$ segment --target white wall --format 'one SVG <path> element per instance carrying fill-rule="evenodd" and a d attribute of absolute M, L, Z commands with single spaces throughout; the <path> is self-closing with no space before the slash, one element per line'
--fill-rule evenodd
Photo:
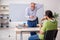
<path fill-rule="evenodd" d="M 45 10 L 49 9 L 55 12 L 59 12 L 60 4 L 59 6 L 60 0 L 1 0 L 1 3 L 4 4 L 8 4 L 12 3 L 14 4 L 18 4 L 22 3 L 25 4 L 32 2 L 41 3 L 39 4 L 44 4 L 44 8 Z"/>
<path fill-rule="evenodd" d="M 10 4 L 11 3 L 16 4 L 20 4 L 21 3 L 26 4 L 32 2 L 34 2 L 39 3 L 44 5 L 44 10 L 48 10 L 48 9 L 53 11 L 54 12 L 60 13 L 60 0 L 1 0 L 2 2 L 0 3 L 5 4 Z M 60 18 L 59 17 L 59 19 L 60 19 Z M 59 20 L 58 19 L 58 21 L 59 21 Z"/>
<path fill-rule="evenodd" d="M 58 13 L 60 16 L 60 0 L 46 0 L 48 1 L 44 0 L 44 10 L 47 10 L 48 9 L 53 11 L 54 12 Z M 60 17 L 59 15 L 58 22 L 58 26 L 60 26 Z"/>

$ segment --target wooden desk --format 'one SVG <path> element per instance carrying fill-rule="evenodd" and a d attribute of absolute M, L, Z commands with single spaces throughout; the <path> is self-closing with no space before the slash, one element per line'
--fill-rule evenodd
<path fill-rule="evenodd" d="M 36 31 L 37 32 L 41 29 L 37 28 L 20 28 L 22 29 L 15 28 L 16 32 L 16 40 L 17 40 L 17 34 L 21 33 L 20 34 L 20 40 L 23 40 L 22 34 L 23 32 L 27 32 Z"/>
<path fill-rule="evenodd" d="M 20 28 L 22 29 L 15 28 L 16 34 L 16 40 L 17 40 L 17 34 L 21 33 L 20 34 L 20 40 L 23 40 L 22 33 L 25 32 L 29 32 L 34 31 L 39 32 L 40 29 L 38 28 Z M 57 29 L 60 31 L 60 28 Z"/>

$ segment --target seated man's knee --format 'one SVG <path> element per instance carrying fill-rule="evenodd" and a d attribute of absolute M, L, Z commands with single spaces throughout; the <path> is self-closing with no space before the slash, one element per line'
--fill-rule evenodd
<path fill-rule="evenodd" d="M 29 37 L 28 40 L 32 40 L 32 37 Z"/>

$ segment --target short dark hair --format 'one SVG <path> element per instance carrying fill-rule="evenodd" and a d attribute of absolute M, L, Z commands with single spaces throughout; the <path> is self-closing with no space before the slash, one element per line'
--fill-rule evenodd
<path fill-rule="evenodd" d="M 45 10 L 45 16 L 48 16 L 50 18 L 54 18 L 53 14 L 51 10 L 47 10 L 46 12 Z"/>

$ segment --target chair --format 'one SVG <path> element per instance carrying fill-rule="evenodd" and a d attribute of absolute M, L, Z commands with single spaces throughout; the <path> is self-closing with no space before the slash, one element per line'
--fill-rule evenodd
<path fill-rule="evenodd" d="M 55 40 L 58 32 L 58 30 L 55 31 L 54 40 Z"/>
<path fill-rule="evenodd" d="M 44 35 L 44 40 L 55 40 L 57 35 L 58 30 L 49 30 L 45 32 Z"/>

